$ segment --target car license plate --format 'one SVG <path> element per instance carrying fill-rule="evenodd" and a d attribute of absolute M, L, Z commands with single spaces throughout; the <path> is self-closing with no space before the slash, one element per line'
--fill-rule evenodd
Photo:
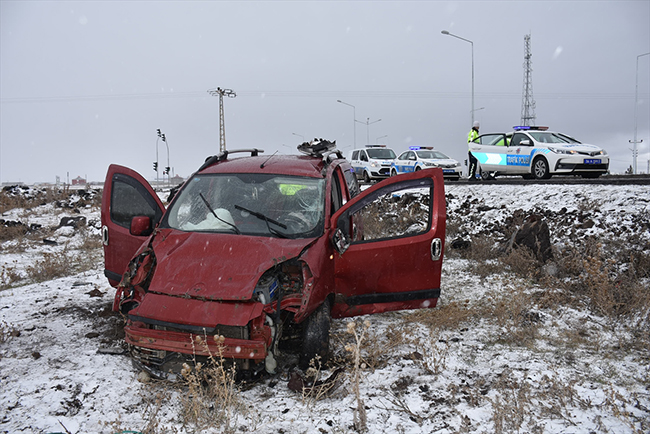
<path fill-rule="evenodd" d="M 443 173 L 454 173 L 454 170 L 452 169 L 443 169 Z"/>
<path fill-rule="evenodd" d="M 584 162 L 584 164 L 601 164 L 601 159 L 585 159 Z"/>

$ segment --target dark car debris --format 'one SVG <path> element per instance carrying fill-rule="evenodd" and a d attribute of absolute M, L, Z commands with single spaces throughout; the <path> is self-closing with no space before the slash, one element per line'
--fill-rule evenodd
<path fill-rule="evenodd" d="M 316 360 L 327 361 L 331 319 L 406 309 L 435 308 L 439 296 L 445 234 L 445 198 L 442 169 L 434 168 L 392 177 L 361 191 L 350 165 L 333 142 L 318 139 L 298 146 L 301 155 L 262 155 L 261 149 L 231 150 L 209 158 L 178 190 L 166 210 L 155 191 L 141 175 L 123 166 L 110 165 L 106 178 L 101 213 L 106 276 L 116 289 L 113 309 L 125 317 L 125 339 L 135 366 L 158 378 L 173 378 L 185 365 L 217 358 L 233 363 L 238 371 L 250 375 L 275 372 L 284 351 L 296 353 L 302 367 Z M 383 204 L 389 199 L 397 204 L 388 212 Z"/>

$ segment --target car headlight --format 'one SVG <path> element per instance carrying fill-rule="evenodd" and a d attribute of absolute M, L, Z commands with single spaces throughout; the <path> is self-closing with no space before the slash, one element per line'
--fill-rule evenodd
<path fill-rule="evenodd" d="M 379 164 L 377 162 L 373 162 L 369 165 L 372 167 L 379 167 Z"/>
<path fill-rule="evenodd" d="M 573 154 L 577 154 L 578 153 L 574 150 L 570 150 L 557 148 L 549 147 L 548 149 L 555 153 L 560 154 L 565 154 L 569 155 Z"/>

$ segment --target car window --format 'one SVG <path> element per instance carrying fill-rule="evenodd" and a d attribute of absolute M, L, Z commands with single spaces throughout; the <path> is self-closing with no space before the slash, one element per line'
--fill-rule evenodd
<path fill-rule="evenodd" d="M 407 160 L 408 158 L 408 156 L 409 152 L 407 151 L 400 154 L 401 155 L 397 158 L 400 160 Z"/>
<path fill-rule="evenodd" d="M 360 156 L 360 160 L 363 161 L 367 162 L 368 160 L 368 158 L 364 150 L 359 152 Z"/>
<path fill-rule="evenodd" d="M 416 155 L 413 151 L 409 151 L 408 155 L 408 159 L 412 161 L 416 161 L 417 159 Z"/>
<path fill-rule="evenodd" d="M 529 137 L 522 133 L 515 133 L 512 138 L 511 142 L 511 146 L 520 146 L 520 142 L 523 140 L 530 140 Z M 529 144 L 532 145 L 532 144 L 533 143 Z"/>
<path fill-rule="evenodd" d="M 373 148 L 371 149 L 367 149 L 366 152 L 367 152 L 369 157 L 373 159 L 394 159 L 396 156 L 393 150 L 392 149 L 382 148 Z"/>
<path fill-rule="evenodd" d="M 353 151 L 351 159 L 353 160 L 357 160 L 358 159 L 359 151 Z"/>
<path fill-rule="evenodd" d="M 415 181 L 419 186 L 414 187 L 412 182 L 395 184 L 395 188 L 388 193 L 374 197 L 370 197 L 359 209 L 353 212 L 352 217 L 358 221 L 362 230 L 362 235 L 357 242 L 364 242 L 412 236 L 426 232 L 430 224 L 432 205 L 433 182 L 429 179 Z M 386 213 L 386 203 L 397 204 L 394 208 L 396 212 Z"/>
<path fill-rule="evenodd" d="M 360 188 L 356 177 L 349 168 L 344 171 L 344 175 L 347 185 L 350 196 L 351 199 L 360 193 Z"/>
<path fill-rule="evenodd" d="M 419 150 L 421 151 L 416 151 L 416 153 L 420 159 L 446 159 L 450 158 L 441 152 L 433 150 Z"/>
<path fill-rule="evenodd" d="M 485 145 L 495 146 L 499 144 L 503 139 L 504 141 L 504 134 L 486 134 L 479 137 L 478 140 L 480 144 Z"/>
<path fill-rule="evenodd" d="M 339 178 L 337 170 L 333 175 L 332 178 L 331 199 L 332 203 L 331 210 L 331 214 L 335 213 L 342 205 L 342 196 Z"/>
<path fill-rule="evenodd" d="M 157 206 L 146 190 L 136 181 L 129 177 L 122 175 L 115 178 L 112 185 L 111 196 L 111 200 L 110 217 L 113 222 L 123 227 L 130 228 L 132 218 L 136 216 L 146 216 L 155 222 L 160 218 L 160 212 Z"/>
<path fill-rule="evenodd" d="M 300 238 L 318 236 L 323 232 L 325 180 L 321 178 L 314 178 L 268 174 L 210 174 L 196 176 L 189 180 L 171 205 L 160 227 L 168 227 L 188 232 L 220 232 L 277 237 Z"/>

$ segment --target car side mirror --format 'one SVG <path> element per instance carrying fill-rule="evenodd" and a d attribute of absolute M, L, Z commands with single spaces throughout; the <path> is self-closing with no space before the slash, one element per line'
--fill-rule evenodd
<path fill-rule="evenodd" d="M 150 217 L 144 216 L 136 216 L 132 218 L 130 228 L 130 235 L 141 236 L 149 235 L 151 232 L 151 221 Z"/>
<path fill-rule="evenodd" d="M 331 241 L 334 248 L 341 256 L 349 247 L 350 245 L 350 240 L 348 236 L 340 229 L 342 228 L 337 228 L 334 232 L 331 237 Z"/>
<path fill-rule="evenodd" d="M 529 139 L 523 139 L 525 140 L 521 140 L 519 144 L 521 146 L 531 146 L 531 143 Z"/>

